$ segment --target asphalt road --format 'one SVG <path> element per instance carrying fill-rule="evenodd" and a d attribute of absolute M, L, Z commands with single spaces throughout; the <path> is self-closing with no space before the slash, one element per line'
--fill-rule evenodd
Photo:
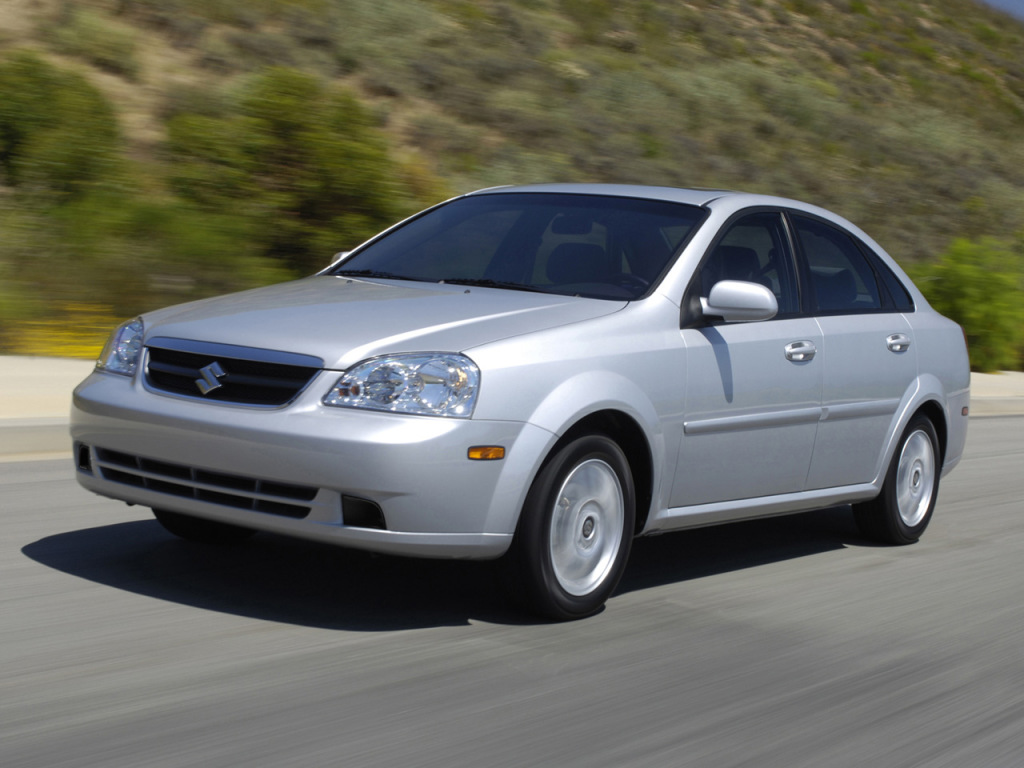
<path fill-rule="evenodd" d="M 377 558 L 264 535 L 228 550 L 186 544 L 170 537 L 142 510 L 92 496 L 75 486 L 69 460 L 0 463 L 0 764 L 4 767 L 216 766 L 661 766 L 1017 768 L 1024 764 L 1024 418 L 973 419 L 965 461 L 942 485 L 936 516 L 921 543 L 905 548 L 876 548 L 857 537 L 847 508 L 640 540 L 623 585 L 600 616 L 567 625 L 535 624 L 513 613 L 494 593 L 488 565 Z"/>

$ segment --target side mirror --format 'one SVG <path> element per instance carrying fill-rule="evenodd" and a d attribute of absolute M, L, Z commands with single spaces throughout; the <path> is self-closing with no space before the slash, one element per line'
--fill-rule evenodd
<path fill-rule="evenodd" d="M 778 305 L 775 296 L 767 287 L 756 283 L 731 280 L 723 280 L 713 285 L 708 297 L 700 299 L 702 315 L 720 317 L 727 322 L 748 322 L 769 320 L 778 313 Z"/>

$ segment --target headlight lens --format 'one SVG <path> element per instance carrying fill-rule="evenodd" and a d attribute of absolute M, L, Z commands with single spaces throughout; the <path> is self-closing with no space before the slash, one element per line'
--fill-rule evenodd
<path fill-rule="evenodd" d="M 324 404 L 331 406 L 360 408 L 401 413 L 466 418 L 471 417 L 479 385 L 479 368 L 464 355 L 427 353 L 386 356 L 365 361 L 348 370 L 336 383 L 324 399 Z"/>
<path fill-rule="evenodd" d="M 96 364 L 97 370 L 129 376 L 133 376 L 137 370 L 141 356 L 143 336 L 143 324 L 141 319 L 137 318 L 121 325 L 110 336 Z"/>

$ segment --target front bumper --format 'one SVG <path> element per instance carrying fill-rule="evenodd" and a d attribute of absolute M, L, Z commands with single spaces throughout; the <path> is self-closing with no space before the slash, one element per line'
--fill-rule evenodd
<path fill-rule="evenodd" d="M 556 436 L 531 424 L 399 415 L 322 406 L 320 399 L 338 377 L 336 372 L 321 372 L 294 403 L 281 408 L 242 407 L 164 395 L 147 389 L 140 380 L 94 372 L 75 390 L 71 421 L 79 484 L 93 492 L 134 504 L 161 508 L 266 531 L 386 553 L 433 557 L 495 558 L 509 547 L 528 486 Z M 383 529 L 344 524 L 343 498 L 369 501 L 383 512 Z M 466 451 L 476 445 L 504 445 L 507 457 L 497 461 L 469 461 Z"/>

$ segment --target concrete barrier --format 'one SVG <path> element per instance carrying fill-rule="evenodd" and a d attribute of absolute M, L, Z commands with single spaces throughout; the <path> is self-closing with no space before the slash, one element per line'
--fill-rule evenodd
<path fill-rule="evenodd" d="M 0 460 L 39 458 L 54 455 L 70 455 L 71 447 L 68 431 L 68 420 L 73 388 L 93 369 L 94 362 L 57 358 L 0 356 Z M 1024 372 L 1008 372 L 997 374 L 972 374 L 971 416 L 987 416 L 1024 415 Z"/>

